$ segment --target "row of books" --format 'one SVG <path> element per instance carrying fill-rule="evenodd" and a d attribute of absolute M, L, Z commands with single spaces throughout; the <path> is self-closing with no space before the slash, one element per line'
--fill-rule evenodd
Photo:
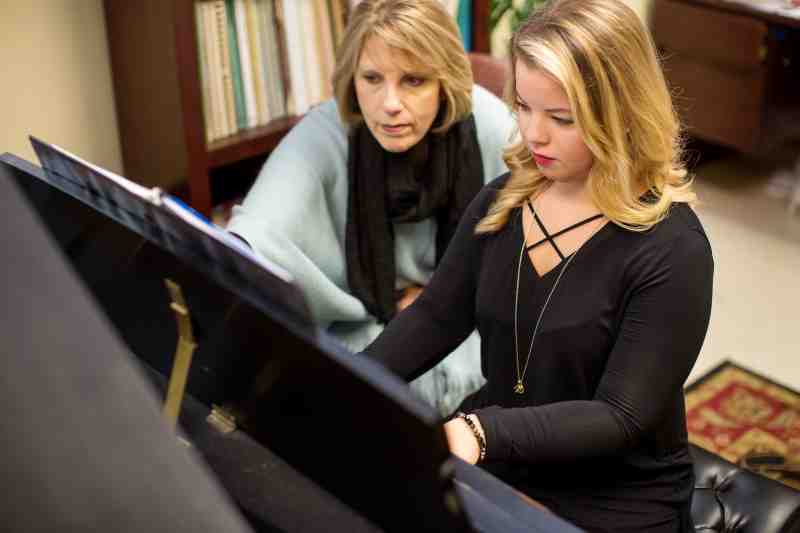
<path fill-rule="evenodd" d="M 332 96 L 331 76 L 333 72 L 335 46 L 344 31 L 345 5 L 342 0 L 206 0 L 195 3 L 195 9 L 202 96 L 206 138 L 209 143 L 246 129 L 264 125 L 277 118 L 305 113 L 310 107 Z"/>
<path fill-rule="evenodd" d="M 288 115 L 302 115 L 314 105 L 332 96 L 331 80 L 335 63 L 335 49 L 342 36 L 348 10 L 353 8 L 359 0 L 203 0 L 195 3 L 196 28 L 206 140 L 209 143 Z M 459 23 L 466 50 L 470 49 L 472 0 L 440 0 Z"/>

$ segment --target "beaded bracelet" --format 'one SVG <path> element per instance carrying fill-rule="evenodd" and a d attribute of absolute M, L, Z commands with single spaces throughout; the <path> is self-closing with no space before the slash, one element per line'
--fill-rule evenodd
<path fill-rule="evenodd" d="M 478 462 L 482 462 L 484 460 L 486 453 L 486 442 L 483 436 L 471 418 L 466 414 L 462 412 L 457 412 L 456 417 L 464 420 L 467 424 L 473 433 L 478 443 L 479 447 L 479 455 Z"/>

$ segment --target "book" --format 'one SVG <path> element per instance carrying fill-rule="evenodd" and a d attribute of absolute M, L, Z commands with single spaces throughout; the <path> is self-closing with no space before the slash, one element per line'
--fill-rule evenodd
<path fill-rule="evenodd" d="M 65 181 L 68 189 L 80 188 L 103 212 L 138 231 L 153 234 L 153 228 L 163 241 L 162 244 L 171 249 L 186 248 L 217 263 L 215 267 L 247 276 L 254 276 L 254 266 L 291 284 L 294 280 L 290 273 L 278 265 L 255 253 L 241 240 L 218 226 L 176 197 L 167 193 L 158 187 L 145 187 L 117 174 L 87 161 L 61 147 L 31 136 L 30 140 L 43 167 L 52 181 Z"/>
<path fill-rule="evenodd" d="M 331 14 L 331 23 L 334 42 L 334 53 L 338 48 L 338 46 L 344 33 L 345 23 L 346 18 L 345 13 L 345 7 L 342 3 L 346 0 L 328 0 L 329 10 Z"/>
<path fill-rule="evenodd" d="M 302 115 L 309 109 L 309 104 L 305 60 L 306 54 L 305 49 L 307 45 L 303 30 L 301 4 L 298 0 L 280 0 L 281 10 L 283 16 L 282 25 L 284 33 L 284 48 L 286 52 L 288 69 L 288 76 L 290 81 L 289 94 L 289 104 L 291 105 L 293 114 Z"/>
<path fill-rule="evenodd" d="M 261 31 L 265 78 L 267 89 L 267 98 L 273 119 L 282 117 L 286 115 L 285 99 L 280 52 L 278 44 L 279 36 L 277 32 L 275 19 L 274 0 L 256 0 L 259 12 L 262 31 Z"/>
<path fill-rule="evenodd" d="M 209 75 L 208 44 L 207 45 L 208 32 L 206 23 L 205 12 L 207 4 L 203 3 L 195 3 L 195 23 L 198 46 L 198 64 L 200 71 L 200 82 L 202 106 L 203 111 L 205 136 L 206 143 L 213 141 L 215 133 L 214 116 L 212 109 L 212 99 Z"/>
<path fill-rule="evenodd" d="M 466 51 L 470 51 L 472 48 L 471 38 L 472 34 L 472 0 L 460 0 L 458 4 L 456 18 L 461 34 L 463 46 Z"/>
<path fill-rule="evenodd" d="M 249 37 L 247 22 L 247 14 L 244 0 L 234 0 L 234 10 L 242 77 L 243 86 L 243 90 L 245 97 L 247 124 L 248 129 L 254 127 L 258 124 L 258 113 L 250 52 Z"/>
<path fill-rule="evenodd" d="M 214 0 L 213 6 L 215 23 L 217 27 L 218 37 L 219 38 L 217 51 L 219 55 L 219 60 L 224 114 L 225 136 L 231 135 L 237 132 L 235 101 L 233 81 L 231 71 L 228 26 L 226 12 L 226 8 L 224 0 Z"/>
<path fill-rule="evenodd" d="M 299 11 L 298 30 L 300 37 L 303 41 L 304 62 L 303 62 L 305 81 L 306 108 L 303 113 L 322 100 L 320 64 L 320 41 L 319 20 L 315 15 L 314 0 L 297 0 L 297 6 Z"/>
<path fill-rule="evenodd" d="M 333 93 L 332 82 L 332 78 L 334 67 L 334 49 L 335 47 L 331 23 L 332 17 L 327 0 L 312 0 L 314 3 L 315 18 L 318 22 L 319 47 L 320 87 L 320 100 L 326 100 L 332 97 Z"/>
<path fill-rule="evenodd" d="M 253 81 L 257 112 L 257 124 L 260 125 L 266 124 L 270 119 L 270 111 L 267 100 L 263 53 L 261 42 L 261 35 L 262 27 L 260 23 L 260 18 L 255 0 L 244 0 L 246 15 L 246 22 L 248 30 L 248 40 L 253 77 Z"/>
<path fill-rule="evenodd" d="M 241 69 L 240 56 L 238 48 L 238 38 L 236 28 L 234 0 L 225 0 L 226 14 L 226 22 L 228 30 L 228 38 L 230 54 L 231 76 L 233 82 L 236 114 L 236 119 L 237 131 L 247 128 L 247 120 Z"/>
<path fill-rule="evenodd" d="M 285 25 L 283 7 L 283 0 L 269 0 L 273 3 L 274 15 L 274 24 L 276 37 L 275 42 L 279 59 L 283 89 L 283 98 L 286 115 L 295 115 L 295 106 L 291 95 L 292 91 L 292 84 L 289 69 L 288 51 L 286 45 L 286 40 Z"/>
<path fill-rule="evenodd" d="M 219 37 L 213 5 L 209 2 L 202 2 L 203 11 L 206 51 L 208 62 L 208 71 L 210 102 L 210 108 L 212 115 L 212 133 L 211 140 L 213 141 L 225 136 L 226 130 L 223 89 L 221 79 L 221 68 L 219 62 Z"/>

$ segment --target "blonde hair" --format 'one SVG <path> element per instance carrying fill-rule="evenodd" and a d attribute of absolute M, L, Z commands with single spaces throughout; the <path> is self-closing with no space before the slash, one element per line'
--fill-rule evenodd
<path fill-rule="evenodd" d="M 362 0 L 350 14 L 347 27 L 337 52 L 336 67 L 333 76 L 334 93 L 342 120 L 352 127 L 363 121 L 355 95 L 354 78 L 362 50 L 367 40 L 373 36 L 379 38 L 390 47 L 406 54 L 411 61 L 425 66 L 437 76 L 441 84 L 444 109 L 440 114 L 441 119 L 432 131 L 438 133 L 447 131 L 451 125 L 467 117 L 472 110 L 471 94 L 473 83 L 471 66 L 462 44 L 459 30 L 455 22 L 438 0 Z"/>
<path fill-rule="evenodd" d="M 666 216 L 673 202 L 693 202 L 696 198 L 683 163 L 681 130 L 651 37 L 636 13 L 620 0 L 551 0 L 533 14 L 512 36 L 510 51 L 513 76 L 506 88 L 507 103 L 516 111 L 517 98 L 515 85 L 517 60 L 529 67 L 541 70 L 559 82 L 567 94 L 577 126 L 594 159 L 588 178 L 588 186 L 593 202 L 611 222 L 630 230 L 644 231 L 652 227 Z M 520 140 L 505 151 L 504 158 L 511 172 L 509 179 L 476 229 L 477 233 L 493 232 L 502 228 L 508 220 L 511 210 L 523 204 L 526 198 L 540 194 L 551 182 L 538 170 L 524 141 Z M 645 202 L 641 197 L 644 191 L 651 193 Z"/>

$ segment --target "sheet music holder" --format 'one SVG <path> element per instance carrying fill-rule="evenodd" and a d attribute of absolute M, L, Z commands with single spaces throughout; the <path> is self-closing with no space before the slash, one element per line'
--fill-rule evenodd
<path fill-rule="evenodd" d="M 244 329 L 259 340 L 248 344 L 236 363 L 248 369 L 250 380 L 229 369 L 215 373 L 213 381 L 234 375 L 236 387 L 222 385 L 222 392 L 195 386 L 190 377 L 189 392 L 207 406 L 221 397 L 235 402 L 245 433 L 280 456 L 364 517 L 387 531 L 427 530 L 492 531 L 492 525 L 504 524 L 501 530 L 575 531 L 569 525 L 515 501 L 508 507 L 491 500 L 509 488 L 480 470 L 460 463 L 449 455 L 437 412 L 410 394 L 406 385 L 373 362 L 356 358 L 311 323 L 302 296 L 285 273 L 258 258 L 231 236 L 222 235 L 181 206 L 172 206 L 159 190 L 131 188 L 125 179 L 107 173 L 52 145 L 31 139 L 45 170 L 34 176 L 82 204 L 80 211 L 99 213 L 161 249 L 160 262 L 183 263 L 183 269 L 171 265 L 169 274 L 179 278 L 190 302 L 201 299 L 193 287 L 191 276 L 211 279 L 224 293 L 240 299 L 238 306 L 251 323 Z M 137 353 L 142 359 L 152 364 L 154 355 Z M 259 354 L 254 346 L 265 341 L 269 344 Z M 214 346 L 224 350 L 224 337 Z M 473 489 L 483 483 L 484 493 Z M 455 471 L 463 480 L 454 482 Z"/>
<path fill-rule="evenodd" d="M 14 171 L 0 161 L 0 211 L 4 220 L 0 229 L 3 268 L 0 319 L 4 331 L 0 341 L 4 378 L 0 398 L 4 411 L 0 429 L 3 439 L 0 471 L 7 489 L 0 505 L 3 532 L 60 531 L 112 531 L 119 533 L 166 531 L 177 533 L 247 533 L 251 530 L 212 474 L 166 430 L 156 408 L 157 400 L 120 338 L 77 276 L 13 180 L 6 179 Z"/>

